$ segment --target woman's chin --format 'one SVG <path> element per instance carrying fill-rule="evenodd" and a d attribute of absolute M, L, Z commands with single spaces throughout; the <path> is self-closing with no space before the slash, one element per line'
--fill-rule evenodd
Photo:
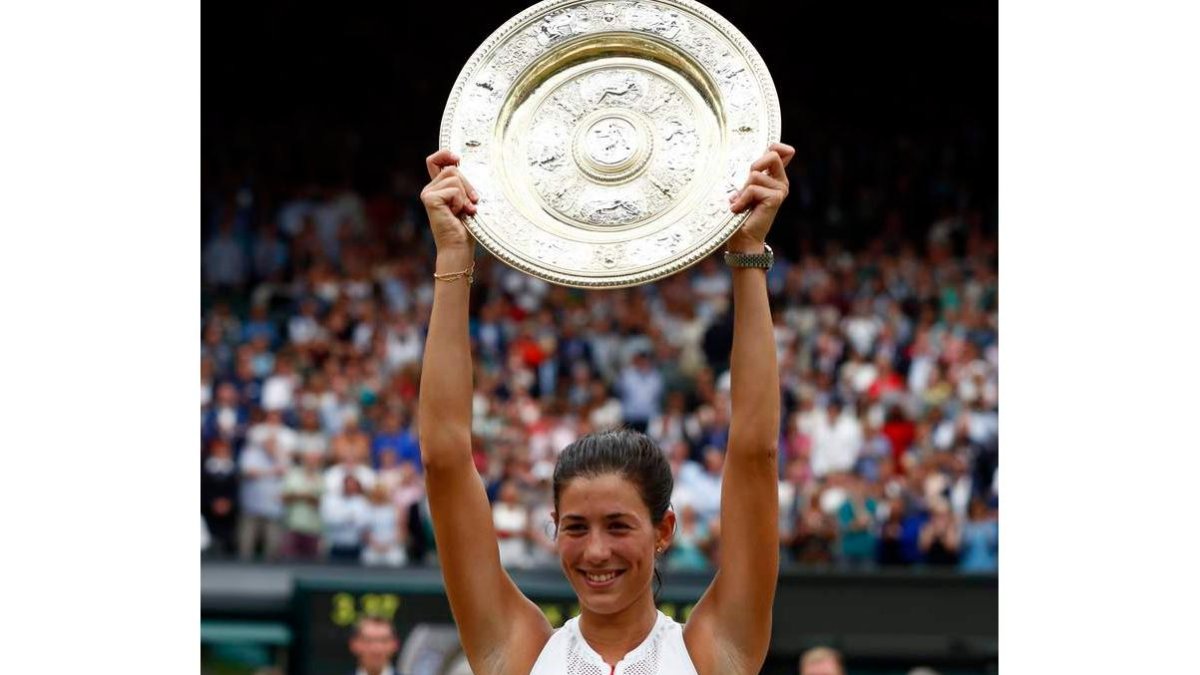
<path fill-rule="evenodd" d="M 579 601 L 581 608 L 585 608 L 589 612 L 596 615 L 606 615 L 616 613 L 620 608 L 616 597 L 609 595 L 605 595 L 590 593 L 586 591 L 579 594 Z"/>

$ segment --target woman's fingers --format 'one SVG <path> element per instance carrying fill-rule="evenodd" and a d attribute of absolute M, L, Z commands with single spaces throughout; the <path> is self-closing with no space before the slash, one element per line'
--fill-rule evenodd
<path fill-rule="evenodd" d="M 774 150 L 770 150 L 757 160 L 751 166 L 751 172 L 765 172 L 775 178 L 782 180 L 786 180 L 785 165 L 780 154 Z"/>
<path fill-rule="evenodd" d="M 479 195 L 458 167 L 454 166 L 442 168 L 442 173 L 456 177 L 460 180 L 464 187 L 468 197 L 473 201 L 478 201 Z"/>
<path fill-rule="evenodd" d="M 796 152 L 795 148 L 789 145 L 782 143 L 772 143 L 768 150 L 773 151 L 779 155 L 785 168 L 790 163 Z"/>
<path fill-rule="evenodd" d="M 470 186 L 465 177 L 452 168 L 443 170 L 443 174 L 429 184 L 432 189 L 441 189 L 445 187 L 455 187 L 463 191 L 464 195 L 473 202 L 477 201 L 477 195 Z"/>
<path fill-rule="evenodd" d="M 781 205 L 783 198 L 783 191 L 776 189 L 772 189 L 762 185 L 751 184 L 738 193 L 731 204 L 731 211 L 739 213 L 748 207 L 761 203 L 772 209 L 777 208 Z"/>
<path fill-rule="evenodd" d="M 457 165 L 460 158 L 448 149 L 441 149 L 426 158 L 427 170 L 431 179 L 436 179 L 444 167 Z"/>
<path fill-rule="evenodd" d="M 430 184 L 440 186 L 447 184 L 453 184 L 461 186 L 467 196 L 474 202 L 478 202 L 479 196 L 466 178 L 458 168 L 454 166 L 442 167 L 440 175 Z"/>
<path fill-rule="evenodd" d="M 767 173 L 762 171 L 753 171 L 747 180 L 746 185 L 760 185 L 775 190 L 779 190 L 783 192 L 785 198 L 789 189 L 787 180 L 779 180 Z"/>
<path fill-rule="evenodd" d="M 737 212 L 749 205 L 757 202 L 770 200 L 771 205 L 778 207 L 787 196 L 789 189 L 786 181 L 777 180 L 764 171 L 752 171 L 743 189 L 731 197 L 731 209 Z M 749 191 L 751 187 L 760 188 L 759 190 Z"/>
<path fill-rule="evenodd" d="M 428 207 L 435 207 L 439 205 L 446 205 L 456 216 L 463 212 L 470 215 L 475 213 L 475 206 L 467 197 L 461 186 L 452 185 L 438 189 L 427 189 L 423 194 L 423 200 Z"/>

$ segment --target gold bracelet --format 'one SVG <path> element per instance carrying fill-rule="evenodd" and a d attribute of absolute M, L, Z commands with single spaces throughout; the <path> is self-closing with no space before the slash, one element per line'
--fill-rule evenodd
<path fill-rule="evenodd" d="M 467 284 L 470 285 L 473 283 L 473 274 L 475 265 L 473 260 L 469 268 L 459 272 L 447 273 L 434 273 L 433 276 L 436 280 L 451 282 L 463 278 L 467 278 Z"/>

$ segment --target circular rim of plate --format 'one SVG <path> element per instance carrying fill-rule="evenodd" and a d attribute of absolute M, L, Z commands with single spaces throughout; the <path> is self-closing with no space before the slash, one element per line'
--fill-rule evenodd
<path fill-rule="evenodd" d="M 686 254 L 664 265 L 634 273 L 600 277 L 581 274 L 573 275 L 539 267 L 514 254 L 503 241 L 494 237 L 477 220 L 476 216 L 465 216 L 461 218 L 475 240 L 493 255 L 511 267 L 551 283 L 576 288 L 620 288 L 646 284 L 672 275 L 692 266 L 716 252 L 740 227 L 751 212 L 747 210 L 737 214 L 730 214 L 719 231 L 700 246 L 694 247 Z M 597 4 L 604 0 L 542 0 L 511 18 L 490 34 L 473 53 L 461 70 L 453 86 L 443 113 L 439 133 L 439 148 L 449 150 L 456 110 L 464 88 L 483 60 L 519 28 L 542 16 L 571 6 Z M 766 111 L 768 144 L 780 141 L 780 106 L 773 80 L 761 56 L 745 36 L 730 22 L 714 10 L 694 0 L 641 0 L 649 4 L 657 4 L 684 10 L 708 22 L 738 49 L 760 86 Z"/>

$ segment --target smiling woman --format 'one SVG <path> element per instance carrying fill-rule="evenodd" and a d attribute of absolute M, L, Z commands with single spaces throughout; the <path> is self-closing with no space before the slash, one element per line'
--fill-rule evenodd
<path fill-rule="evenodd" d="M 623 429 L 580 438 L 561 453 L 553 477 L 557 553 L 564 573 L 579 599 L 580 614 L 555 632 L 539 608 L 521 593 L 502 566 L 487 498 L 471 456 L 472 366 L 468 325 L 469 291 L 474 269 L 472 240 L 461 218 L 475 213 L 479 195 L 458 167 L 459 158 L 444 149 L 426 159 L 431 181 L 421 193 L 437 249 L 434 299 L 424 355 L 419 406 L 420 446 L 444 581 L 463 647 L 475 673 L 599 675 L 700 675 L 758 672 L 767 656 L 778 567 L 776 445 L 780 419 L 779 383 L 765 272 L 772 258 L 764 239 L 789 188 L 785 168 L 796 151 L 776 142 L 751 166 L 745 186 L 731 198 L 730 211 L 749 214 L 727 245 L 726 261 L 733 267 L 734 332 L 731 359 L 731 417 L 721 498 L 723 541 L 721 569 L 683 626 L 656 609 L 654 602 L 655 563 L 670 545 L 677 518 L 668 505 L 674 482 L 665 453 L 644 434 Z"/>
<path fill-rule="evenodd" d="M 652 598 L 644 592 L 657 572 L 654 562 L 668 546 L 675 526 L 676 515 L 669 510 L 669 500 L 673 490 L 673 478 L 664 454 L 646 435 L 626 430 L 619 430 L 583 437 L 563 450 L 556 467 L 553 482 L 555 510 L 560 555 L 564 571 L 583 604 L 601 604 L 618 593 L 638 593 L 637 597 L 618 605 L 631 606 L 638 600 L 652 603 Z M 600 590 L 610 591 L 591 602 L 588 591 Z M 645 564 L 646 552 L 650 552 L 650 565 Z"/>

